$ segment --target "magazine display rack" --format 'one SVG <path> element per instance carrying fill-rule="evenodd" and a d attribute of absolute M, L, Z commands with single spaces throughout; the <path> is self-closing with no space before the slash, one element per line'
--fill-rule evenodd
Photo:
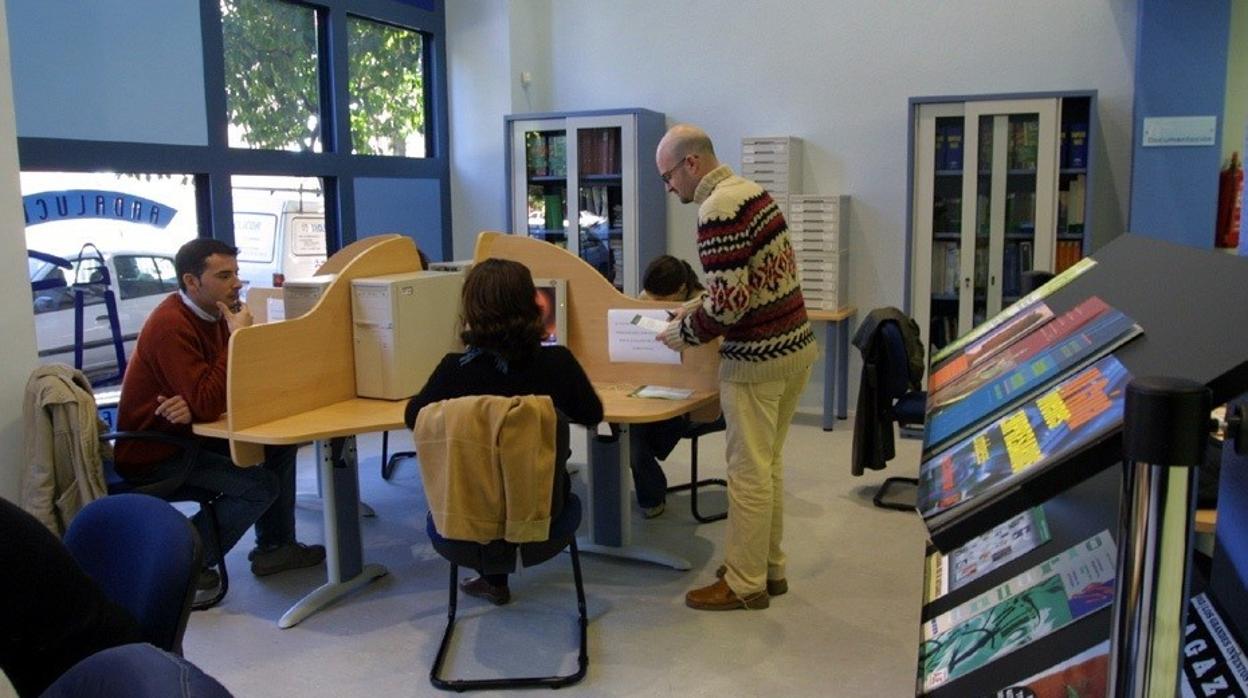
<path fill-rule="evenodd" d="M 1103 695 L 1113 662 L 1114 591 L 1128 557 L 1117 553 L 1134 542 L 1120 540 L 1120 505 L 1124 493 L 1122 402 L 1108 408 L 1115 418 L 1063 447 L 1040 442 L 1030 468 L 970 494 L 938 516 L 924 516 L 931 540 L 916 693 L 937 698 L 953 696 L 995 696 L 1010 686 L 1065 686 L 1076 695 Z M 1039 391 L 993 410 L 968 431 L 939 444 L 925 458 L 936 456 L 1008 416 L 1021 420 L 1028 400 L 1041 401 L 1042 420 L 1060 421 L 1042 395 L 1087 370 L 1102 369 L 1104 395 L 1122 400 L 1121 378 L 1104 367 L 1117 365 L 1132 377 L 1167 376 L 1207 390 L 1215 406 L 1248 392 L 1248 304 L 1242 303 L 1248 283 L 1248 260 L 1126 234 L 1093 255 L 1093 264 L 1042 298 L 1056 320 L 1094 296 L 1132 320 L 1143 332 L 1084 364 L 1073 366 Z M 1183 495 L 1179 506 L 1155 508 L 1147 515 L 1154 529 L 1175 531 L 1188 542 L 1179 557 L 1189 557 L 1193 496 Z M 1184 608 L 1188 587 L 1183 583 L 1146 590 L 1166 609 Z M 1173 641 L 1174 665 L 1181 665 L 1182 623 L 1151 646 L 1165 658 Z M 1137 481 L 1145 499 L 1162 494 Z M 977 444 L 982 458 L 989 456 L 990 438 Z M 1140 647 L 1141 637 L 1133 636 L 1123 648 Z M 1218 602 L 1216 578 L 1208 593 Z"/>

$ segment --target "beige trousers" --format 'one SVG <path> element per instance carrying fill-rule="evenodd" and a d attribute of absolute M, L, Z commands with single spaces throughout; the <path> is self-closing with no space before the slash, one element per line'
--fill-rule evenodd
<path fill-rule="evenodd" d="M 764 590 L 767 579 L 785 578 L 785 556 L 781 548 L 783 532 L 783 471 L 782 452 L 788 429 L 811 370 L 808 366 L 784 379 L 757 383 L 720 382 L 720 398 L 726 421 L 728 504 L 725 562 L 727 568 L 725 580 L 734 593 L 743 596 Z"/>

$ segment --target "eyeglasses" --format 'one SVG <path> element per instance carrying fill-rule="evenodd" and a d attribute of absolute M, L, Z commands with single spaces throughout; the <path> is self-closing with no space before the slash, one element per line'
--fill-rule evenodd
<path fill-rule="evenodd" d="M 661 178 L 664 184 L 669 184 L 671 178 L 677 170 L 685 164 L 688 156 L 681 158 L 674 166 L 665 172 L 661 173 Z"/>

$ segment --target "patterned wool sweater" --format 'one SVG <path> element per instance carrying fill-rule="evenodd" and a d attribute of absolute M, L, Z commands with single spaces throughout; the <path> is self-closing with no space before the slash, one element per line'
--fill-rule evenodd
<path fill-rule="evenodd" d="M 818 352 L 800 288 L 797 267 L 784 218 L 769 194 L 753 182 L 735 175 L 725 164 L 704 175 L 695 192 L 695 200 L 699 203 L 697 241 L 698 252 L 706 277 L 707 293 L 701 304 L 693 308 L 680 323 L 672 323 L 665 334 L 668 345 L 677 348 L 701 344 L 720 336 L 724 338 L 720 348 L 720 380 L 732 382 L 760 382 L 782 379 L 813 364 Z"/>

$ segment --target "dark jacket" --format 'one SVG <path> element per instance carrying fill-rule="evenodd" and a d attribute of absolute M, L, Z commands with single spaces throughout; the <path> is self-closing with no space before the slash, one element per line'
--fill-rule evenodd
<path fill-rule="evenodd" d="M 880 329 L 886 322 L 895 322 L 900 330 L 907 355 L 910 390 L 920 389 L 924 370 L 924 352 L 917 323 L 897 308 L 888 307 L 873 310 L 865 317 L 852 341 L 862 354 L 863 364 L 855 418 L 851 471 L 854 476 L 861 476 L 866 469 L 880 470 L 896 455 L 893 428 L 892 396 L 886 395 L 886 383 L 881 379 L 884 369 L 885 350 Z"/>

